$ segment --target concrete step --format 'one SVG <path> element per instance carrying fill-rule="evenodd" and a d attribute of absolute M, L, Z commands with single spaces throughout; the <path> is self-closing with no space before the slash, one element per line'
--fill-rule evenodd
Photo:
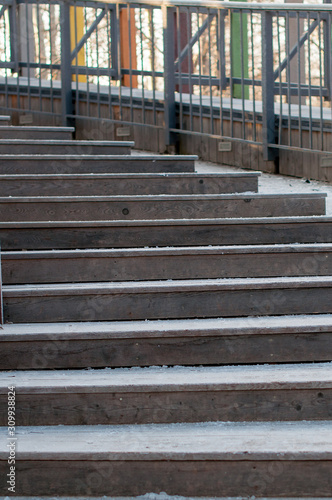
<path fill-rule="evenodd" d="M 21 285 L 3 285 L 4 322 L 26 323 L 35 322 L 101 321 L 161 319 L 255 316 L 298 314 L 332 314 L 332 276 L 325 277 L 283 278 L 247 278 L 191 280 L 97 283 Z"/>
<path fill-rule="evenodd" d="M 23 251 L 2 252 L 2 284 L 64 283 L 68 282 L 137 281 L 154 280 L 251 277 L 306 276 L 316 276 L 332 275 L 332 243 L 326 244 L 267 245 L 237 246 L 179 247 L 140 249 L 106 249 L 84 250 Z"/>
<path fill-rule="evenodd" d="M 84 321 L 85 316 L 83 312 L 80 323 L 4 324 L 0 330 L 0 365 L 3 370 L 24 370 L 96 367 L 94 368 L 163 365 L 215 365 L 261 363 L 284 363 L 328 361 L 332 360 L 332 315 L 263 316 L 258 317 L 151 321 L 91 322 Z"/>
<path fill-rule="evenodd" d="M 124 141 L 85 141 L 81 140 L 33 139 L 0 139 L 0 155 L 54 155 L 58 154 L 63 155 L 112 155 L 123 154 L 127 155 L 131 153 L 131 149 L 134 145 L 134 142 Z M 7 160 L 2 157 L 1 163 Z"/>
<path fill-rule="evenodd" d="M 23 249 L 34 250 L 40 249 L 115 248 L 216 245 L 242 245 L 310 243 L 332 243 L 332 217 L 325 217 L 246 218 L 210 219 L 177 219 L 146 220 L 142 221 L 132 220 L 105 221 L 45 222 L 32 221 L 26 222 L 0 222 L 0 237 L 2 250 L 19 250 Z"/>
<path fill-rule="evenodd" d="M 56 175 L 48 174 L 12 175 L 0 175 L 0 196 L 57 196 L 60 192 L 62 196 L 123 195 L 193 194 L 214 194 L 244 192 L 258 192 L 258 178 L 261 173 L 235 174 L 231 173 L 209 174 L 185 173 L 175 174 L 171 173 L 165 174 L 128 174 L 73 174 Z"/>
<path fill-rule="evenodd" d="M 130 147 L 125 145 L 129 143 L 120 142 L 118 147 L 112 149 L 113 152 L 106 155 L 92 155 L 91 153 L 79 154 L 64 154 L 64 149 L 60 150 L 60 154 L 42 154 L 0 155 L 0 175 L 14 175 L 49 174 L 58 175 L 71 174 L 124 173 L 122 174 L 133 173 L 194 172 L 196 156 L 148 155 L 130 155 Z M 74 141 L 75 144 L 79 144 L 79 141 Z"/>
<path fill-rule="evenodd" d="M 8 387 L 14 386 L 16 394 L 16 410 L 15 417 L 17 426 L 58 425 L 102 425 L 228 421 L 277 421 L 332 420 L 332 363 L 249 366 L 148 368 L 129 369 L 22 371 L 0 372 L 0 426 L 8 426 Z"/>
<path fill-rule="evenodd" d="M 262 195 L 254 193 L 250 194 L 204 195 L 115 196 L 67 197 L 62 196 L 50 197 L 0 197 L 0 221 L 47 221 L 120 220 L 124 218 L 129 220 L 162 219 L 166 217 L 173 219 L 187 218 L 191 219 L 221 217 L 259 217 L 263 212 L 266 217 L 325 215 L 325 201 L 326 195 L 318 193 L 300 194 Z"/>
<path fill-rule="evenodd" d="M 16 495 L 42 495 L 91 496 L 144 494 L 148 491 L 165 491 L 169 494 L 193 496 L 215 495 L 236 496 L 241 495 L 266 497 L 273 496 L 300 496 L 329 497 L 331 490 L 332 462 L 332 425 L 330 421 L 309 421 L 305 422 L 223 422 L 118 426 L 74 426 L 18 427 L 16 434 L 17 439 L 16 474 Z M 7 485 L 8 463 L 8 428 L 0 429 L 0 454 L 1 486 L 3 492 Z M 12 451 L 16 454 L 16 441 L 12 441 Z"/>
<path fill-rule="evenodd" d="M 26 139 L 43 140 L 47 139 L 54 140 L 71 140 L 72 136 L 76 129 L 72 127 L 58 127 L 36 126 L 2 126 L 0 132 L 0 139 Z"/>

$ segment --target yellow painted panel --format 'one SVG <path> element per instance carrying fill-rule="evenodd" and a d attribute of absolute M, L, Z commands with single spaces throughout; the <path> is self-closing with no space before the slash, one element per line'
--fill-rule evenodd
<path fill-rule="evenodd" d="M 70 16 L 71 38 L 71 50 L 73 51 L 78 43 L 84 35 L 84 18 L 83 7 L 76 7 L 70 6 Z M 74 58 L 72 65 L 85 66 L 85 51 L 84 46 L 79 52 L 77 58 Z M 79 75 L 73 74 L 71 80 L 85 83 L 87 80 L 85 75 Z M 75 23 L 76 25 L 76 33 L 75 30 Z"/>

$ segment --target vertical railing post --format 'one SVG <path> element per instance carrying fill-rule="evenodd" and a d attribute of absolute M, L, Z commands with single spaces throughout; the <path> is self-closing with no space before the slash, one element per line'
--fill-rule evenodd
<path fill-rule="evenodd" d="M 331 76 L 331 55 L 332 43 L 331 22 L 331 18 L 328 12 L 327 17 L 325 21 L 323 26 L 324 48 L 323 56 L 324 58 L 324 85 L 328 90 L 328 95 L 326 99 L 332 100 L 332 84 L 330 76 Z M 323 0 L 323 4 L 331 4 L 331 0 Z"/>
<path fill-rule="evenodd" d="M 2 283 L 2 273 L 1 252 L 1 245 L 0 248 L 0 325 L 4 324 L 3 304 L 3 300 Z"/>
<path fill-rule="evenodd" d="M 165 132 L 165 144 L 167 149 L 171 146 L 175 146 L 175 133 L 170 131 L 176 127 L 175 89 L 175 71 L 174 58 L 175 54 L 174 49 L 174 8 L 162 6 L 163 18 L 164 53 L 164 110 Z"/>
<path fill-rule="evenodd" d="M 263 159 L 267 161 L 275 159 L 275 150 L 267 145 L 275 143 L 275 125 L 274 102 L 274 82 L 273 59 L 273 31 L 272 24 L 273 14 L 266 11 L 261 13 L 262 17 L 262 90 L 263 112 L 263 128 L 262 132 L 263 138 Z"/>
<path fill-rule="evenodd" d="M 9 14 L 10 36 L 10 42 L 11 60 L 15 65 L 12 71 L 14 73 L 19 71 L 18 58 L 18 44 L 17 11 L 17 4 L 16 0 L 13 0 L 11 5 L 9 7 Z"/>
<path fill-rule="evenodd" d="M 73 113 L 72 90 L 72 77 L 71 54 L 70 20 L 70 5 L 64 0 L 60 6 L 60 15 L 61 37 L 61 78 L 62 118 L 62 124 L 65 126 L 72 124 L 72 119 L 69 118 Z"/>
<path fill-rule="evenodd" d="M 243 78 L 248 78 L 249 74 L 249 60 L 248 53 L 249 55 L 248 38 L 248 26 L 247 15 L 241 10 L 238 12 L 234 12 L 232 8 L 230 15 L 231 28 L 232 48 L 231 52 L 233 77 L 243 80 Z M 242 84 L 233 84 L 233 98 L 242 98 L 242 92 L 245 99 L 249 99 L 249 86 L 244 86 L 242 81 Z"/>

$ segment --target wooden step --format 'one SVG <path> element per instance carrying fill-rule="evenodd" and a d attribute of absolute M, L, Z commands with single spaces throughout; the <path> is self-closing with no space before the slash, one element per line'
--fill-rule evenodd
<path fill-rule="evenodd" d="M 115 221 L 33 222 L 0 222 L 0 237 L 2 250 L 17 250 L 97 248 L 113 248 L 183 246 L 255 244 L 328 243 L 332 243 L 332 217 L 296 217 L 274 218 L 265 218 L 194 219 L 129 221 L 123 220 Z"/>
<path fill-rule="evenodd" d="M 71 127 L 57 127 L 35 126 L 2 126 L 0 132 L 0 139 L 28 139 L 43 140 L 48 139 L 55 140 L 53 139 L 62 140 L 71 140 L 74 132 L 75 132 L 75 128 Z"/>
<path fill-rule="evenodd" d="M 134 146 L 134 142 L 124 141 L 91 141 L 75 140 L 39 139 L 0 139 L 0 145 L 1 165 L 5 160 L 4 155 L 54 155 L 58 154 L 63 155 L 112 155 L 123 154 L 127 155 L 131 153 L 131 148 Z"/>
<path fill-rule="evenodd" d="M 8 125 L 11 119 L 12 118 L 8 115 L 0 115 L 0 125 L 1 127 L 5 126 L 4 127 Z"/>
<path fill-rule="evenodd" d="M 305 276 L 316 276 L 332 275 L 332 243 L 328 244 L 293 245 L 189 247 L 183 247 L 144 249 L 120 249 L 30 251 L 2 252 L 2 276 L 3 284 L 16 284 L 112 281 L 133 281 L 181 279 L 252 277 Z"/>
<path fill-rule="evenodd" d="M 0 372 L 0 426 L 8 425 L 8 387 L 14 386 L 16 394 L 16 412 L 15 417 L 17 426 L 55 425 L 81 425 L 170 423 L 225 421 L 277 421 L 332 420 L 332 363 L 218 367 L 188 367 L 131 369 L 24 371 Z"/>
<path fill-rule="evenodd" d="M 34 324 L 4 324 L 0 330 L 0 365 L 3 370 L 32 369 L 124 367 L 160 365 L 213 365 L 263 363 L 288 363 L 318 361 L 330 361 L 332 357 L 332 315 L 299 315 L 297 316 L 280 316 L 152 321 L 56 323 Z"/>
<path fill-rule="evenodd" d="M 20 285 L 3 285 L 4 322 L 14 322 L 18 323 L 39 322 L 98 321 L 195 318 L 280 315 L 291 314 L 332 314 L 332 276 L 326 277 L 280 278 L 245 278 L 198 280 L 189 280 L 99 283 Z"/>
<path fill-rule="evenodd" d="M 57 196 L 60 192 L 62 196 L 123 195 L 193 194 L 214 194 L 244 192 L 258 192 L 258 178 L 261 173 L 235 174 L 231 173 L 209 174 L 185 173 L 175 174 L 171 173 L 165 174 L 130 174 L 74 174 L 55 175 L 47 174 L 13 175 L 0 175 L 0 196 Z"/>
<path fill-rule="evenodd" d="M 5 175 L 49 174 L 58 175 L 68 174 L 115 173 L 147 173 L 178 172 L 194 172 L 196 156 L 150 155 L 130 155 L 130 147 L 125 148 L 125 143 L 121 142 L 117 148 L 110 154 L 105 155 L 79 154 L 65 154 L 62 148 L 61 154 L 55 155 L 45 154 L 25 155 L 0 155 L 0 174 Z"/>
<path fill-rule="evenodd" d="M 16 495 L 53 495 L 78 496 L 127 495 L 132 496 L 152 491 L 165 491 L 169 494 L 194 496 L 215 495 L 237 496 L 241 495 L 267 497 L 304 496 L 329 497 L 331 492 L 332 460 L 332 434 L 330 421 L 309 421 L 305 422 L 223 422 L 118 426 L 74 426 L 18 427 L 16 434 L 17 440 L 16 471 Z M 6 484 L 8 469 L 8 431 L 7 427 L 0 429 L 0 463 L 2 492 Z"/>
<path fill-rule="evenodd" d="M 0 221 L 61 221 L 102 220 L 119 220 L 125 218 L 129 220 L 160 219 L 167 217 L 175 219 L 187 218 L 191 219 L 200 218 L 225 217 L 256 217 L 263 213 L 266 217 L 281 216 L 297 216 L 320 215 L 325 214 L 325 194 L 302 194 L 262 195 L 255 193 L 251 194 L 205 195 L 172 195 L 144 196 L 65 197 L 61 196 L 53 197 L 0 197 Z"/>

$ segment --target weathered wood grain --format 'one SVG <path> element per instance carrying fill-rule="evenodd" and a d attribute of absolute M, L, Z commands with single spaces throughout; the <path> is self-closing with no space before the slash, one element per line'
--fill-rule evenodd
<path fill-rule="evenodd" d="M 110 154 L 104 155 L 80 154 L 65 154 L 63 149 L 59 155 L 50 155 L 0 155 L 0 174 L 4 175 L 21 174 L 54 174 L 52 175 L 95 173 L 125 173 L 182 172 L 194 172 L 195 168 L 194 163 L 197 158 L 196 156 L 175 156 L 169 155 L 159 156 L 147 155 L 130 156 L 130 150 L 119 151 L 115 150 Z"/>
<path fill-rule="evenodd" d="M 97 389 L 83 395 L 78 387 L 76 394 L 65 394 L 53 393 L 33 395 L 22 395 L 18 393 L 17 400 L 16 422 L 18 426 L 39 425 L 118 425 L 157 424 L 216 421 L 271 421 L 332 420 L 332 389 L 300 390 L 233 391 L 235 392 L 212 391 L 207 388 L 203 391 L 193 392 L 184 391 L 168 393 L 124 393 L 117 391 L 109 393 L 99 393 Z M 0 424 L 5 426 L 8 420 L 7 413 L 0 412 Z M 1 407 L 6 408 L 7 396 L 1 395 L 0 400 Z"/>
<path fill-rule="evenodd" d="M 0 239 L 3 250 L 39 249 L 114 248 L 120 248 L 154 246 L 180 246 L 258 244 L 316 243 L 332 243 L 332 217 L 292 217 L 290 218 L 247 218 L 235 219 L 157 220 L 135 221 L 51 222 L 0 222 Z"/>
<path fill-rule="evenodd" d="M 160 281 L 105 283 L 92 283 L 41 285 L 3 285 L 4 321 L 21 323 L 34 322 L 99 321 L 161 319 L 199 318 L 210 317 L 263 316 L 287 314 L 332 314 L 332 277 L 306 277 L 304 278 L 256 278 L 217 280 L 180 280 L 172 282 Z"/>
<path fill-rule="evenodd" d="M 90 174 L 44 175 L 40 174 L 20 175 L 0 175 L 0 196 L 56 196 L 60 193 L 64 196 L 134 195 L 183 194 L 210 194 L 252 192 L 258 192 L 258 174 L 230 174 L 226 173 L 216 174 L 207 174 L 187 173 L 175 174 L 171 173 L 165 174 L 128 174 Z"/>
<path fill-rule="evenodd" d="M 297 497 L 330 498 L 331 461 L 306 460 L 289 462 L 282 459 L 263 461 L 254 461 L 250 459 L 243 461 L 158 461 L 138 462 L 134 460 L 126 461 L 43 461 L 33 460 L 16 462 L 17 473 L 21 479 L 16 491 L 18 495 L 45 496 L 53 495 L 81 497 L 106 495 L 134 497 L 138 495 L 145 495 L 148 489 L 158 493 L 165 492 L 171 495 L 180 495 L 195 498 L 199 496 L 231 496 L 239 498 L 239 495 L 252 496 L 258 498 L 281 497 L 286 490 L 288 496 Z M 0 461 L 1 478 L 6 478 L 7 462 Z"/>
<path fill-rule="evenodd" d="M 332 330 L 331 315 L 306 315 L 305 318 L 296 316 L 208 319 L 178 321 L 122 322 L 101 323 L 25 324 L 4 324 L 0 333 L 0 364 L 5 370 L 25 369 L 106 367 L 120 367 L 162 365 L 220 365 L 229 364 L 328 361 L 332 360 L 332 350 L 331 335 Z"/>
<path fill-rule="evenodd" d="M 105 425 L 221 421 L 277 421 L 332 420 L 332 390 L 331 363 L 318 364 L 242 367 L 229 367 L 159 369 L 131 370 L 113 370 L 67 371 L 12 372 L 8 375 L 0 373 L 0 425 L 7 426 L 7 409 L 8 385 L 14 385 L 16 389 L 16 424 L 20 426 L 53 425 Z"/>
<path fill-rule="evenodd" d="M 12 118 L 8 115 L 0 115 L 0 124 L 1 128 L 3 125 L 4 127 L 8 125 L 11 119 Z"/>
<path fill-rule="evenodd" d="M 329 497 L 332 466 L 331 453 L 328 449 L 330 422 L 280 422 L 276 423 L 235 423 L 183 424 L 179 426 L 157 425 L 153 427 L 143 426 L 99 426 L 98 431 L 88 426 L 54 428 L 32 427 L 20 432 L 20 456 L 17 462 L 17 474 L 21 479 L 17 490 L 17 494 L 34 495 L 125 495 L 134 496 L 151 490 L 158 493 L 165 490 L 170 494 L 193 496 L 213 495 L 273 497 L 281 497 L 286 490 L 288 496 L 299 497 L 304 496 Z M 1 472 L 7 467 L 7 449 L 1 453 Z M 1 487 L 5 486 L 6 474 L 1 474 Z M 33 439 L 33 452 L 29 447 Z"/>
<path fill-rule="evenodd" d="M 44 461 L 33 460 L 17 462 L 17 473 L 21 479 L 16 491 L 21 495 L 39 495 L 84 496 L 125 495 L 132 498 L 138 495 L 145 495 L 147 490 L 152 490 L 157 493 L 166 492 L 171 495 L 189 496 L 193 498 L 200 496 L 219 496 L 224 495 L 238 497 L 243 494 L 248 497 L 281 497 L 285 491 L 294 498 L 298 497 L 329 498 L 330 492 L 331 461 L 284 461 L 280 459 L 265 461 L 254 461 L 249 459 L 245 461 L 158 461 L 137 462 L 136 460 L 111 462 L 107 461 Z M 2 479 L 5 477 L 6 463 L 0 462 Z"/>
<path fill-rule="evenodd" d="M 73 127 L 54 127 L 32 126 L 1 126 L 0 133 L 0 139 L 28 139 L 43 140 L 47 139 L 54 140 L 54 139 L 61 140 L 71 140 L 73 134 L 75 130 Z"/>
<path fill-rule="evenodd" d="M 179 248 L 175 247 L 152 249 L 132 249 L 112 250 L 108 249 L 90 250 L 2 252 L 2 284 L 17 284 L 110 281 L 133 281 L 179 279 L 223 278 L 244 277 L 313 276 L 332 275 L 332 244 L 321 244 L 304 245 L 295 245 L 245 246 L 185 247 Z"/>
<path fill-rule="evenodd" d="M 167 195 L 151 196 L 65 197 L 24 197 L 0 198 L 0 220 L 5 221 L 65 221 L 96 220 L 119 220 L 123 219 L 132 220 L 157 219 L 176 219 L 189 218 L 187 219 L 222 217 L 257 217 L 264 213 L 265 217 L 325 215 L 325 194 L 294 195 L 290 194 L 276 195 L 261 195 L 254 193 L 249 195 L 245 194 L 211 195 Z"/>
<path fill-rule="evenodd" d="M 75 154 L 82 155 L 91 155 L 130 154 L 131 149 L 134 145 L 134 142 L 124 141 L 88 141 L 45 139 L 0 139 L 0 155 L 50 155 L 54 154 L 67 155 L 71 155 Z"/>
<path fill-rule="evenodd" d="M 69 338 L 56 340 L 48 339 L 12 342 L 11 339 L 1 339 L 1 346 L 0 357 L 2 369 L 35 369 L 81 368 L 92 367 L 99 368 L 162 365 L 213 365 L 238 363 L 305 362 L 330 361 L 332 356 L 331 339 L 331 332 L 318 332 L 314 334 L 282 334 L 278 335 L 268 334 L 262 335 L 220 336 L 191 335 L 191 338 L 181 335 L 176 339 L 164 335 L 160 339 L 153 338 L 105 339 L 73 339 Z"/>

